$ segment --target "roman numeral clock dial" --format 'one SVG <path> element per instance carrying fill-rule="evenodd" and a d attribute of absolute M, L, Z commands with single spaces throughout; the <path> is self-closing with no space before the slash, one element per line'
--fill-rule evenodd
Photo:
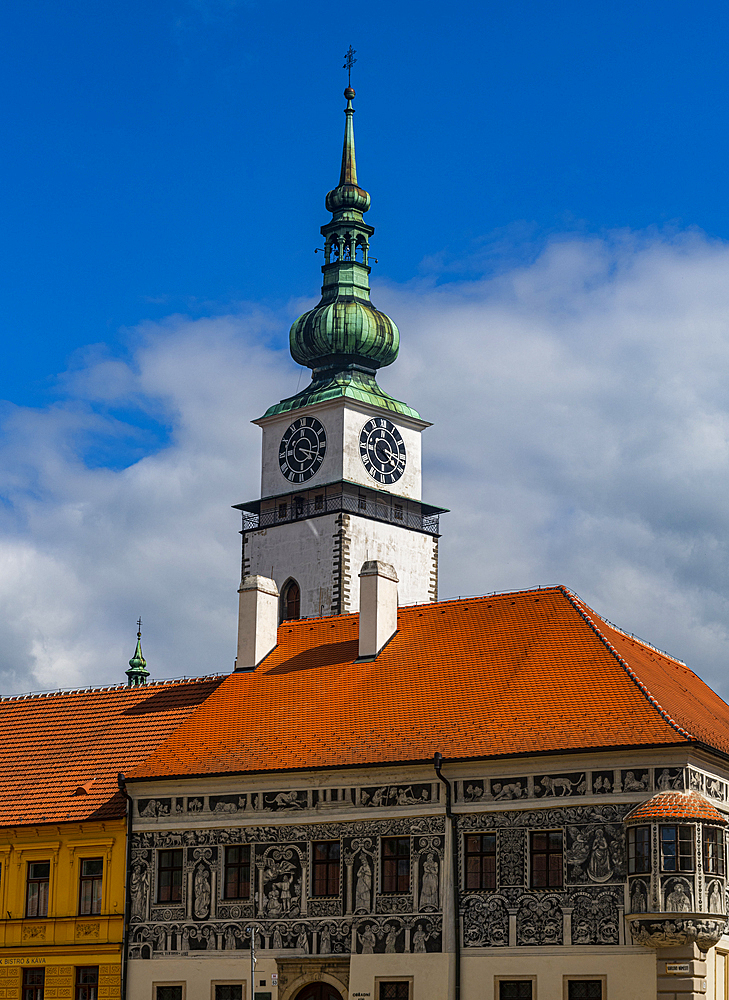
<path fill-rule="evenodd" d="M 326 432 L 320 421 L 313 417 L 307 416 L 295 420 L 288 428 L 282 437 L 279 449 L 279 464 L 281 472 L 290 482 L 299 484 L 308 481 L 319 471 L 326 453 Z"/>
<path fill-rule="evenodd" d="M 368 473 L 377 483 L 389 485 L 400 479 L 404 472 L 406 464 L 406 448 L 400 433 L 390 421 L 384 418 L 373 418 L 366 423 L 360 432 L 360 453 L 361 459 Z"/>

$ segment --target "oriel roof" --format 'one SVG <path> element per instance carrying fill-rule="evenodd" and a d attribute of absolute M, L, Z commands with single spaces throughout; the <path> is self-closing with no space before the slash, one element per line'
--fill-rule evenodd
<path fill-rule="evenodd" d="M 695 741 L 729 753 L 729 707 L 685 665 L 608 625 L 564 587 L 551 588 L 401 608 L 397 633 L 373 662 L 357 664 L 358 614 L 286 622 L 279 628 L 278 645 L 254 672 L 231 674 L 212 696 L 130 774 L 134 779 L 354 766 L 431 760 L 436 750 L 450 760 L 601 748 L 667 746 Z"/>
<path fill-rule="evenodd" d="M 0 747 L 0 826 L 111 819 L 125 815 L 125 802 L 118 790 L 117 776 L 145 759 L 157 744 L 166 739 L 222 683 L 222 676 L 180 681 L 167 681 L 131 688 L 120 686 L 1 699 L 0 704 L 0 731 L 4 735 Z"/>
<path fill-rule="evenodd" d="M 676 819 L 685 820 L 701 820 L 726 825 L 727 820 L 705 797 L 694 791 L 685 792 L 673 791 L 665 791 L 655 795 L 632 810 L 625 818 L 626 823 L 636 824 L 656 820 Z"/>

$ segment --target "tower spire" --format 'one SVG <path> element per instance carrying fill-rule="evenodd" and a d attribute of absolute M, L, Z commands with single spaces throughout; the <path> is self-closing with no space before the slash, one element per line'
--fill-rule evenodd
<path fill-rule="evenodd" d="M 128 687 L 137 687 L 145 684 L 150 672 L 146 668 L 146 661 L 143 657 L 141 643 L 141 633 L 142 621 L 140 616 L 137 622 L 137 642 L 134 654 L 129 663 L 130 668 L 125 672 L 128 679 Z"/>

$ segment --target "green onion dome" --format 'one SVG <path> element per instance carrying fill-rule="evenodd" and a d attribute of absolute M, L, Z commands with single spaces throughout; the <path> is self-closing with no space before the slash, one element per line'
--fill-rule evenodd
<path fill-rule="evenodd" d="M 389 317 L 375 308 L 369 301 L 339 296 L 332 301 L 323 300 L 316 307 L 299 317 L 290 329 L 290 351 L 295 362 L 316 369 L 339 367 L 352 365 L 372 370 L 392 364 L 397 358 L 399 347 L 399 330 Z"/>

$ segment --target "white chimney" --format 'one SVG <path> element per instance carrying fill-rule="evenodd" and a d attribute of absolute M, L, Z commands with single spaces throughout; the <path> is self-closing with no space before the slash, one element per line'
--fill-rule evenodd
<path fill-rule="evenodd" d="M 236 670 L 247 670 L 255 667 L 276 647 L 279 611 L 279 592 L 274 580 L 260 576 L 247 576 L 242 579 L 239 591 L 239 622 Z"/>
<path fill-rule="evenodd" d="M 359 575 L 360 581 L 359 658 L 375 658 L 397 630 L 397 612 L 398 608 L 397 593 L 398 578 L 393 565 L 380 561 L 367 561 L 363 565 Z"/>

